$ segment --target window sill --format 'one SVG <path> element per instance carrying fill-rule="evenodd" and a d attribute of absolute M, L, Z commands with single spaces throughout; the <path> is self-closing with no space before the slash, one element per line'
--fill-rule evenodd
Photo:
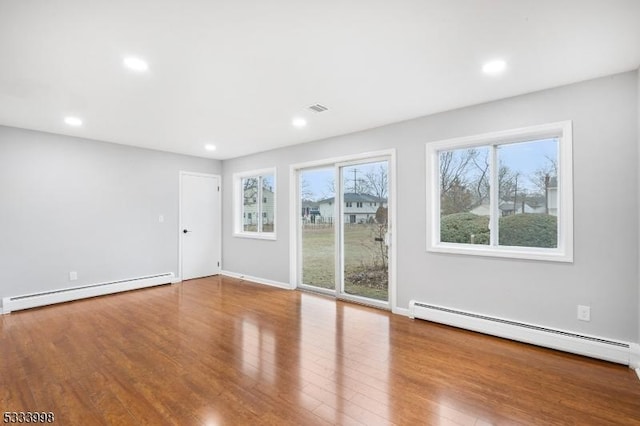
<path fill-rule="evenodd" d="M 275 241 L 277 239 L 275 233 L 259 233 L 239 232 L 235 232 L 233 237 L 250 239 L 267 240 L 271 240 Z"/>
<path fill-rule="evenodd" d="M 476 256 L 492 257 L 516 259 L 573 263 L 573 257 L 572 253 L 566 253 L 568 251 L 544 249 L 509 247 L 492 247 L 481 245 L 476 246 L 455 244 L 440 243 L 427 247 L 427 252 L 469 255 Z"/>

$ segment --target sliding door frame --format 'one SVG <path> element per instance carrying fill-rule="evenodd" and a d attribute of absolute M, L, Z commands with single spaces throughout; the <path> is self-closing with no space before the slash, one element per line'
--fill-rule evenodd
<path fill-rule="evenodd" d="M 292 180 L 296 186 L 296 190 L 294 203 L 297 207 L 297 213 L 294 220 L 296 229 L 296 245 L 294 249 L 296 255 L 295 262 L 291 265 L 296 268 L 296 280 L 291 282 L 293 287 L 311 291 L 328 295 L 333 297 L 337 296 L 335 284 L 333 289 L 326 288 L 303 283 L 303 264 L 301 260 L 303 256 L 302 223 L 301 211 L 302 211 L 300 192 L 301 184 L 301 172 L 325 169 L 332 169 L 335 176 L 335 164 L 323 164 L 318 166 L 304 167 L 296 169 L 294 178 Z M 335 254 L 339 243 L 336 232 L 337 222 L 334 222 L 334 279 L 338 279 L 338 262 Z M 336 217 L 338 204 L 337 199 L 337 191 L 334 191 L 334 217 Z"/>
<path fill-rule="evenodd" d="M 289 219 L 290 229 L 290 288 L 312 289 L 311 286 L 301 285 L 302 273 L 301 269 L 302 243 L 301 220 L 300 179 L 300 170 L 328 167 L 338 168 L 347 165 L 379 160 L 389 160 L 388 169 L 389 186 L 388 190 L 389 208 L 389 254 L 390 258 L 389 269 L 388 303 L 378 303 L 374 300 L 362 297 L 344 297 L 338 289 L 332 290 L 312 288 L 315 291 L 331 295 L 337 298 L 395 311 L 397 306 L 397 294 L 396 277 L 397 255 L 396 245 L 397 237 L 397 216 L 396 195 L 397 191 L 396 180 L 396 149 L 384 150 L 324 159 L 290 165 L 290 215 Z M 341 233 L 343 218 L 338 215 L 343 214 L 341 203 L 336 202 L 334 214 Z M 339 271 L 342 267 L 343 261 L 336 263 L 336 279 L 342 289 L 343 283 L 343 271 Z M 335 240 L 336 250 L 342 260 L 343 255 L 341 251 L 342 234 Z M 341 182 L 336 180 L 336 189 L 335 200 L 341 200 Z"/>
<path fill-rule="evenodd" d="M 390 265 L 388 271 L 388 281 L 389 279 L 387 300 L 383 301 L 354 294 L 347 293 L 345 290 L 346 281 L 345 270 L 346 261 L 345 246 L 345 230 L 346 220 L 344 195 L 346 191 L 345 184 L 344 168 L 372 163 L 387 162 L 388 190 L 388 225 L 387 234 L 392 235 L 395 231 L 395 227 L 391 227 L 394 212 L 391 204 L 393 201 L 390 196 L 393 177 L 390 172 L 392 159 L 390 154 L 383 155 L 375 156 L 340 162 L 335 164 L 336 172 L 336 206 L 337 212 L 336 253 L 338 253 L 336 265 L 336 297 L 340 299 L 373 306 L 384 309 L 391 309 L 391 270 Z M 391 251 L 391 245 L 389 242 L 389 254 L 393 262 L 393 254 Z"/>

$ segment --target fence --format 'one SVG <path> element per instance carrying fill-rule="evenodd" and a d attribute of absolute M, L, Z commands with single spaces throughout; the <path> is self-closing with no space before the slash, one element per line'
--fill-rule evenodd
<path fill-rule="evenodd" d="M 319 215 L 313 216 L 302 216 L 302 227 L 305 229 L 317 229 L 332 228 L 334 224 L 334 220 L 333 217 L 323 217 Z"/>

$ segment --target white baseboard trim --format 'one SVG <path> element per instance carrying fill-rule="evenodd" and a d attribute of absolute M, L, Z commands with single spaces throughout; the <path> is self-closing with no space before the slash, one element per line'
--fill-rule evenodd
<path fill-rule="evenodd" d="M 178 284 L 182 282 L 182 279 L 179 277 L 175 277 L 177 278 L 172 279 L 170 283 L 170 284 L 174 285 L 172 284 Z"/>
<path fill-rule="evenodd" d="M 631 344 L 627 342 L 616 341 L 601 337 L 585 335 L 569 331 L 556 329 L 473 313 L 424 303 L 411 300 L 410 305 L 411 318 L 417 318 L 449 325 L 478 332 L 558 350 L 627 365 L 631 365 Z"/>
<path fill-rule="evenodd" d="M 290 284 L 272 280 L 262 278 L 234 272 L 222 270 L 219 274 L 229 277 L 248 281 L 260 284 L 267 285 L 283 289 L 290 290 L 294 289 Z"/>
<path fill-rule="evenodd" d="M 392 308 L 392 313 L 395 314 L 407 317 L 411 316 L 410 315 L 410 310 L 408 309 L 396 307 Z"/>
<path fill-rule="evenodd" d="M 174 273 L 164 273 L 160 274 L 94 284 L 70 288 L 58 289 L 31 294 L 2 298 L 2 313 L 7 314 L 13 311 L 66 302 L 109 294 L 155 286 L 170 283 L 174 277 Z"/>

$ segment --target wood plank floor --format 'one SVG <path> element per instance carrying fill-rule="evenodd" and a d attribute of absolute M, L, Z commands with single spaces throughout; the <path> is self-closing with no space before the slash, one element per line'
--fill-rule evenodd
<path fill-rule="evenodd" d="M 251 424 L 296 425 L 334 424 L 463 425 L 517 424 L 534 425 L 640 425 L 640 380 L 626 367 L 473 333 L 301 292 L 280 290 L 224 277 L 214 277 L 4 315 L 0 317 L 0 404 L 3 411 L 53 411 L 58 425 L 130 424 L 225 425 Z"/>

